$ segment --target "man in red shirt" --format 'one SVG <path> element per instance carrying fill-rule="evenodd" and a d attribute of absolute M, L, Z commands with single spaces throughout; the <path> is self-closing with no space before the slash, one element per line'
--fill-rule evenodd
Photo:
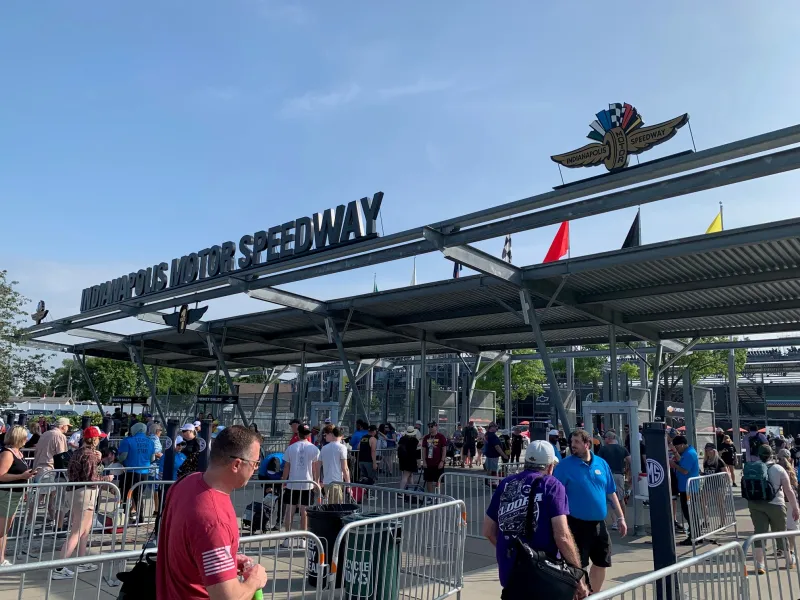
<path fill-rule="evenodd" d="M 436 422 L 432 422 L 428 424 L 429 430 L 429 434 L 424 437 L 422 441 L 422 452 L 425 463 L 424 476 L 426 484 L 426 490 L 430 493 L 434 492 L 438 486 L 439 477 L 444 473 L 444 467 L 447 445 L 447 438 L 442 434 L 438 432 L 438 426 Z"/>
<path fill-rule="evenodd" d="M 183 600 L 242 600 L 250 598 L 267 584 L 266 570 L 259 564 L 253 565 L 247 557 L 237 554 L 239 539 L 239 526 L 230 496 L 233 490 L 243 487 L 248 482 L 259 465 L 260 436 L 255 432 L 242 426 L 231 426 L 220 432 L 211 447 L 209 466 L 205 473 L 193 473 L 172 486 L 167 495 L 158 543 L 157 576 L 157 597 L 166 599 L 179 598 Z"/>

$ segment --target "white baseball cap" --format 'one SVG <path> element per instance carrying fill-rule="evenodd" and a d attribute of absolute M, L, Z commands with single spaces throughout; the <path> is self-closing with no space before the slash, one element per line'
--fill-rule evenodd
<path fill-rule="evenodd" d="M 185 443 L 185 441 L 182 436 L 178 435 L 175 439 L 175 445 L 177 445 Z"/>
<path fill-rule="evenodd" d="M 525 455 L 525 462 L 533 464 L 537 466 L 547 466 L 555 462 L 555 453 L 552 445 L 548 442 L 544 440 L 532 440 L 527 447 Z"/>
<path fill-rule="evenodd" d="M 188 424 L 184 424 L 181 428 L 181 431 L 195 431 L 195 426 L 190 423 L 186 423 Z"/>
<path fill-rule="evenodd" d="M 552 437 L 553 436 L 557 437 L 560 435 L 558 430 L 553 429 L 549 431 L 548 437 Z"/>
<path fill-rule="evenodd" d="M 195 429 L 200 429 L 201 425 L 201 421 L 198 420 L 193 423 Z"/>

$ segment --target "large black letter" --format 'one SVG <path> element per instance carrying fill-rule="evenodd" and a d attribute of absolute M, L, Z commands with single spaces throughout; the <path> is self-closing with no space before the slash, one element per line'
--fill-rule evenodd
<path fill-rule="evenodd" d="M 320 250 L 327 245 L 339 244 L 345 209 L 345 205 L 339 205 L 334 209 L 329 209 L 321 213 L 315 213 L 313 216 L 315 249 Z"/>
<path fill-rule="evenodd" d="M 371 202 L 367 197 L 362 198 L 361 203 L 365 219 L 366 229 L 366 235 L 376 234 L 376 221 L 382 202 L 383 196 L 383 192 L 378 192 L 374 194 Z"/>
<path fill-rule="evenodd" d="M 311 218 L 307 217 L 302 217 L 295 220 L 296 228 L 296 238 L 294 248 L 294 255 L 305 253 L 311 248 L 313 242 Z"/>
<path fill-rule="evenodd" d="M 240 270 L 248 267 L 252 264 L 252 253 L 253 237 L 249 235 L 244 235 L 240 240 L 239 245 L 239 249 L 243 256 L 238 259 L 238 264 Z"/>

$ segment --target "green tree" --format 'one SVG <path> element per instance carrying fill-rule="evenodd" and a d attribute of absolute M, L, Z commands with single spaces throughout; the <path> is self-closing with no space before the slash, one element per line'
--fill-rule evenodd
<path fill-rule="evenodd" d="M 43 353 L 34 353 L 24 347 L 23 328 L 30 323 L 23 307 L 30 301 L 13 288 L 18 282 L 8 281 L 6 270 L 0 270 L 0 402 L 5 402 L 17 392 L 25 389 L 34 390 L 50 377 L 50 370 L 46 363 L 48 356 Z"/>
<path fill-rule="evenodd" d="M 526 360 L 511 364 L 511 397 L 514 402 L 518 402 L 530 396 L 536 397 L 543 393 L 546 377 L 542 362 L 538 360 Z M 502 407 L 503 415 L 506 409 L 504 404 L 505 394 L 505 386 L 504 367 L 502 363 L 498 363 L 489 369 L 485 375 L 478 380 L 476 387 L 486 390 L 495 391 L 498 407 Z M 529 349 L 513 350 L 512 354 L 524 354 L 533 352 Z"/>
<path fill-rule="evenodd" d="M 686 368 L 690 369 L 691 376 L 693 384 L 706 377 L 717 375 L 727 375 L 729 350 L 707 350 L 694 352 L 680 358 L 670 367 L 665 371 L 660 380 L 664 388 L 664 398 L 669 398 L 677 385 L 682 383 L 683 373 Z M 740 348 L 734 351 L 735 361 L 735 367 L 737 375 L 743 372 L 747 356 L 747 349 Z M 704 344 L 727 342 L 731 339 L 726 336 L 700 338 L 699 343 Z M 653 354 L 649 361 L 651 373 L 655 359 Z M 682 338 L 681 343 L 688 344 L 690 340 Z M 670 355 L 665 355 L 664 361 L 668 359 Z"/>

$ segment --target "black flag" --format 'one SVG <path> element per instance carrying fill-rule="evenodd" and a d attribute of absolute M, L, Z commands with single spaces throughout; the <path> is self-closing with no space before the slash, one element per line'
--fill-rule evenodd
<path fill-rule="evenodd" d="M 637 214 L 628 232 L 621 249 L 641 246 L 641 240 L 640 212 L 637 211 Z"/>

